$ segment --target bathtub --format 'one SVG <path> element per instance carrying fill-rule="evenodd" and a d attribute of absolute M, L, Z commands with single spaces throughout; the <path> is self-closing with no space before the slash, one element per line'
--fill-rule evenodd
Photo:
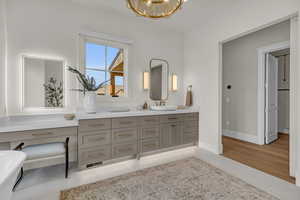
<path fill-rule="evenodd" d="M 0 151 L 0 194 L 1 200 L 10 200 L 12 195 L 12 190 L 18 176 L 20 170 L 26 157 L 25 153 L 18 151 Z"/>

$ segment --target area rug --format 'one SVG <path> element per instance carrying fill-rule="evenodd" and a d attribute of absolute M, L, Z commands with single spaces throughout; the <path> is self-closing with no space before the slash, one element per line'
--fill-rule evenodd
<path fill-rule="evenodd" d="M 221 170 L 214 167 L 207 163 L 196 158 L 190 158 L 181 160 L 131 173 L 90 184 L 81 186 L 61 192 L 60 200 L 280 200 L 250 185 L 239 179 L 232 176 Z"/>

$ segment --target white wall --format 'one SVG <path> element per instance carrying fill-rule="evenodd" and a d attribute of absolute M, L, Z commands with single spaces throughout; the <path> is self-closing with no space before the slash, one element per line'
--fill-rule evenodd
<path fill-rule="evenodd" d="M 0 0 L 0 116 L 6 115 L 5 114 L 5 67 L 6 47 L 6 20 L 5 16 L 6 12 L 5 8 L 6 8 L 5 0 Z"/>
<path fill-rule="evenodd" d="M 8 57 L 9 93 L 8 97 L 9 101 L 9 113 L 14 114 L 20 112 L 20 85 L 19 78 L 20 54 L 30 54 L 65 59 L 68 65 L 77 66 L 78 62 L 78 33 L 95 32 L 111 34 L 114 36 L 127 38 L 133 41 L 130 55 L 129 78 L 129 98 L 118 103 L 118 105 L 127 104 L 134 106 L 141 104 L 148 98 L 148 94 L 142 90 L 142 72 L 148 68 L 150 59 L 154 57 L 168 60 L 170 64 L 170 72 L 178 73 L 180 82 L 179 87 L 179 91 L 171 94 L 169 102 L 172 104 L 183 104 L 182 86 L 183 62 L 183 34 L 166 29 L 121 15 L 112 11 L 108 12 L 98 7 L 88 7 L 68 1 L 54 0 L 29 0 L 25 1 L 13 0 L 8 0 Z M 76 98 L 77 94 L 73 92 L 69 95 L 68 102 L 72 107 L 76 106 L 73 103 Z M 111 101 L 105 102 L 100 101 L 99 106 L 106 105 L 113 105 Z M 72 88 L 76 87 L 76 83 L 73 80 L 67 84 Z"/>
<path fill-rule="evenodd" d="M 191 84 L 193 85 L 195 104 L 200 107 L 200 118 L 199 135 L 200 141 L 199 145 L 212 151 L 217 152 L 221 152 L 221 125 L 221 72 L 219 63 L 221 55 L 220 52 L 220 43 L 226 40 L 235 38 L 240 35 L 266 25 L 283 18 L 289 16 L 298 12 L 300 8 L 300 0 L 294 0 L 277 1 L 271 0 L 252 0 L 251 3 L 246 0 L 235 1 L 229 0 L 227 7 L 215 11 L 216 15 L 211 14 L 205 25 L 200 26 L 195 30 L 190 32 L 185 35 L 185 69 L 184 86 Z M 297 103 L 300 99 L 300 82 L 297 82 Z M 296 133 L 299 133 L 300 127 L 300 118 L 297 118 Z M 299 173 L 298 178 L 298 185 L 300 185 L 300 159 L 297 160 Z M 297 111 L 300 115 L 300 106 L 296 106 Z M 300 146 L 300 136 L 296 138 Z M 297 73 L 299 78 L 300 69 L 298 69 Z M 296 35 L 300 38 L 300 32 Z M 298 20 L 298 31 L 300 25 Z M 300 58 L 297 61 L 299 64 Z M 299 39 L 298 46 L 299 48 Z"/>
<path fill-rule="evenodd" d="M 274 44 L 284 42 L 290 40 L 290 20 L 283 22 L 267 28 L 223 44 L 223 99 L 222 103 L 223 113 L 222 122 L 224 130 L 237 132 L 243 135 L 250 135 L 257 136 L 257 114 L 258 74 L 258 48 L 260 48 Z M 232 87 L 229 91 L 226 87 L 227 85 L 231 85 Z"/>

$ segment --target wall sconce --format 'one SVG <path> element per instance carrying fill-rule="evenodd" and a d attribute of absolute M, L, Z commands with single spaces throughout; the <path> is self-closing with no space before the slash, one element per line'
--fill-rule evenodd
<path fill-rule="evenodd" d="M 149 90 L 150 88 L 150 73 L 148 72 L 143 72 L 143 89 L 145 90 Z"/>
<path fill-rule="evenodd" d="M 178 76 L 176 74 L 172 74 L 171 81 L 172 79 L 172 89 L 171 87 L 172 91 L 177 91 L 178 89 Z"/>

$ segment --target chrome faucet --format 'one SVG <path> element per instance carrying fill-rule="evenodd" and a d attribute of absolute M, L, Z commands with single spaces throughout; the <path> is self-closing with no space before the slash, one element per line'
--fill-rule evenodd
<path fill-rule="evenodd" d="M 166 104 L 167 103 L 163 100 L 160 100 L 159 105 L 161 106 L 165 106 Z"/>

